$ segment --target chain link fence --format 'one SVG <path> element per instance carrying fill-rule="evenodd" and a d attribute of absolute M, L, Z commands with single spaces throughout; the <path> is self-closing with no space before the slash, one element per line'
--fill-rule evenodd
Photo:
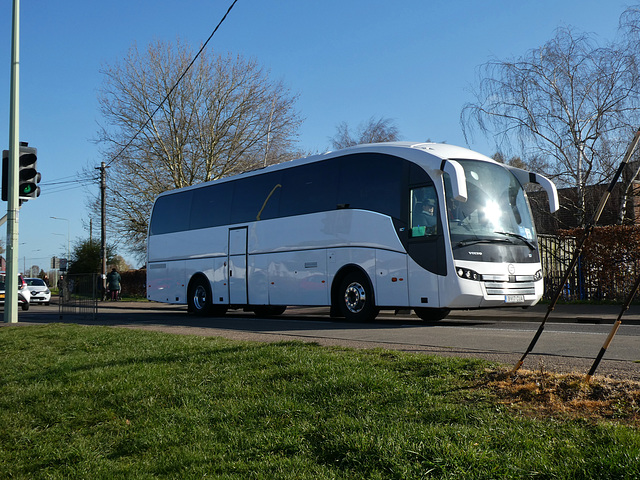
<path fill-rule="evenodd" d="M 68 315 L 78 316 L 93 320 L 97 318 L 98 301 L 102 298 L 101 278 L 99 274 L 74 274 L 70 275 L 66 275 L 58 281 L 59 291 L 59 316 L 61 319 Z"/>
<path fill-rule="evenodd" d="M 543 235 L 539 234 L 538 237 L 541 259 L 544 283 L 544 293 L 543 298 L 550 299 L 556 291 L 560 284 L 568 268 L 574 253 L 576 246 L 576 237 L 563 237 L 551 235 Z M 562 298 L 568 301 L 582 300 L 585 299 L 585 287 L 583 277 L 581 273 L 581 263 L 579 259 L 576 267 L 571 274 L 563 287 Z"/>

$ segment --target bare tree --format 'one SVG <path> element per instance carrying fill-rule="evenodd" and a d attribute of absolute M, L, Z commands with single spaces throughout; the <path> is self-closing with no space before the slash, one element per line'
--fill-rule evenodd
<path fill-rule="evenodd" d="M 282 82 L 271 80 L 268 72 L 254 61 L 231 55 L 221 56 L 205 50 L 178 83 L 194 56 L 193 49 L 181 43 L 173 44 L 155 42 L 141 53 L 134 45 L 122 61 L 103 69 L 104 83 L 99 95 L 100 106 L 104 124 L 98 138 L 104 147 L 104 156 L 110 167 L 108 174 L 108 202 L 109 222 L 135 251 L 143 251 L 148 219 L 154 199 L 161 192 L 227 176 L 268 164 L 277 163 L 287 159 L 302 120 L 294 108 L 297 99 Z"/>
<path fill-rule="evenodd" d="M 627 8 L 620 17 L 619 22 L 619 28 L 627 42 L 631 45 L 637 45 L 638 40 L 640 40 L 640 5 L 636 5 Z"/>
<path fill-rule="evenodd" d="M 514 60 L 493 60 L 481 66 L 479 85 L 475 93 L 476 101 L 465 105 L 461 114 L 461 122 L 465 135 L 469 135 L 476 127 L 486 134 L 492 134 L 499 145 L 517 143 L 524 157 L 545 158 L 549 166 L 547 173 L 555 178 L 558 183 L 576 188 L 578 193 L 577 212 L 580 220 L 584 223 L 584 185 L 603 182 L 612 175 L 640 118 L 640 77 L 635 49 L 624 43 L 599 47 L 592 35 L 576 34 L 569 28 L 560 28 L 554 37 L 542 46 Z"/>
<path fill-rule="evenodd" d="M 337 132 L 330 140 L 334 149 L 340 149 L 361 144 L 383 142 L 397 141 L 399 138 L 398 128 L 394 125 L 392 120 L 387 118 L 376 119 L 372 116 L 368 121 L 360 125 L 354 135 L 351 134 L 348 124 L 345 122 L 340 123 L 336 128 Z"/>

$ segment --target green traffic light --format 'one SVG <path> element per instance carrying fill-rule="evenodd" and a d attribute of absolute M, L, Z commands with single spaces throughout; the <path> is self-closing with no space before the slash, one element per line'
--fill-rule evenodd
<path fill-rule="evenodd" d="M 20 193 L 23 195 L 28 195 L 35 191 L 35 186 L 32 184 L 29 184 L 22 186 Z"/>

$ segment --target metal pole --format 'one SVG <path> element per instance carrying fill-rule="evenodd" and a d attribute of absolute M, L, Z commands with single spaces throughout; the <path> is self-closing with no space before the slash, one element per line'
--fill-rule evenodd
<path fill-rule="evenodd" d="M 102 283 L 102 299 L 105 300 L 106 290 L 107 255 L 106 244 L 106 167 L 107 169 L 105 162 L 101 162 L 100 173 L 101 206 L 101 245 L 102 267 L 101 279 Z"/>
<path fill-rule="evenodd" d="M 19 208 L 18 187 L 19 135 L 19 6 L 19 0 L 13 0 L 12 31 L 11 77 L 10 98 L 10 124 L 9 147 L 8 176 L 7 237 L 7 269 L 5 283 L 6 289 L 5 294 L 4 323 L 18 323 L 18 212 Z"/>
<path fill-rule="evenodd" d="M 550 314 L 553 310 L 562 293 L 563 287 L 576 264 L 586 241 L 592 232 L 620 176 L 624 168 L 627 164 L 640 139 L 640 129 L 638 129 L 635 134 L 616 173 L 612 179 L 608 188 L 601 198 L 598 206 L 594 214 L 585 228 L 583 237 L 577 246 L 570 264 L 556 290 L 544 318 L 526 351 L 514 367 L 511 373 L 515 373 L 522 366 L 527 355 L 533 350 L 545 327 L 546 322 Z"/>

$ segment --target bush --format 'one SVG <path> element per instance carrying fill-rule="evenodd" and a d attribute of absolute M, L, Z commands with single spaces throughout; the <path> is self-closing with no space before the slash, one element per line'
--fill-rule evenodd
<path fill-rule="evenodd" d="M 610 225 L 595 228 L 586 242 L 583 249 L 581 260 L 579 264 L 580 272 L 588 299 L 597 300 L 613 300 L 620 301 L 626 298 L 640 272 L 640 226 Z M 584 230 L 580 228 L 560 232 L 561 236 L 576 237 L 579 241 L 584 234 Z"/>
<path fill-rule="evenodd" d="M 146 298 L 146 269 L 141 269 L 137 270 L 133 270 L 121 272 L 121 285 L 122 289 L 121 294 L 122 297 L 137 297 Z"/>

